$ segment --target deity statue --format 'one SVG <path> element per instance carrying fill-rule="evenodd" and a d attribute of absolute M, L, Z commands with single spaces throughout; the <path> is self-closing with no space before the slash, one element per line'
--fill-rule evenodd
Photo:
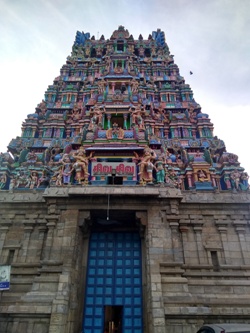
<path fill-rule="evenodd" d="M 223 178 L 226 185 L 227 190 L 228 189 L 231 189 L 231 187 L 230 174 L 226 173 L 225 172 L 224 178 Z"/>
<path fill-rule="evenodd" d="M 123 129 L 119 127 L 117 123 L 113 123 L 112 128 L 111 128 L 106 131 L 106 135 L 107 139 L 123 139 L 124 137 L 124 131 Z"/>
<path fill-rule="evenodd" d="M 30 164 L 35 164 L 37 162 L 38 158 L 36 154 L 34 153 L 36 152 L 31 151 L 27 154 L 26 159 L 27 163 Z"/>
<path fill-rule="evenodd" d="M 68 154 L 64 154 L 62 159 L 61 161 L 63 165 L 62 168 L 62 173 L 61 173 L 63 180 L 63 184 L 70 184 L 71 182 L 70 180 L 73 169 L 72 167 L 72 163 Z"/>
<path fill-rule="evenodd" d="M 81 110 L 77 104 L 75 104 L 73 110 L 72 108 L 72 113 L 71 117 L 74 122 L 76 122 L 81 119 Z"/>
<path fill-rule="evenodd" d="M 38 178 L 37 184 L 37 188 L 41 186 L 42 185 L 47 185 L 49 184 L 49 180 L 48 173 L 45 169 L 44 171 L 43 169 L 42 174 L 40 178 Z"/>
<path fill-rule="evenodd" d="M 157 156 L 155 152 L 149 148 L 145 148 L 144 151 L 144 153 L 142 157 L 140 157 L 135 153 L 136 158 L 140 160 L 140 163 L 138 163 L 139 168 L 139 172 L 138 174 L 140 181 L 141 184 L 145 182 L 148 183 L 152 183 L 153 179 L 152 173 L 154 168 L 154 166 L 152 162 L 156 159 Z"/>
<path fill-rule="evenodd" d="M 166 186 L 173 187 L 178 188 L 176 189 L 180 189 L 182 188 L 183 178 L 180 173 L 173 168 L 171 167 L 167 168 L 169 169 L 165 168 L 165 180 Z"/>
<path fill-rule="evenodd" d="M 139 55 L 140 57 L 144 57 L 144 55 L 145 51 L 143 46 L 141 45 L 139 49 Z"/>
<path fill-rule="evenodd" d="M 247 172 L 242 172 L 241 177 L 241 184 L 242 182 L 241 188 L 242 190 L 246 190 L 250 188 L 249 187 L 248 181 L 249 177 Z"/>
<path fill-rule="evenodd" d="M 11 186 L 13 186 L 12 189 L 14 188 L 23 187 L 29 187 L 30 181 L 30 177 L 22 171 L 20 171 L 17 173 L 12 177 L 11 178 Z"/>
<path fill-rule="evenodd" d="M 232 171 L 230 175 L 231 183 L 233 189 L 239 190 L 239 187 L 241 175 L 239 171 L 236 169 Z"/>
<path fill-rule="evenodd" d="M 86 45 L 85 50 L 85 57 L 90 57 L 90 53 L 91 49 L 90 51 L 90 46 L 88 45 Z"/>
<path fill-rule="evenodd" d="M 174 180 L 175 175 L 173 175 L 173 171 L 171 174 L 171 170 L 173 169 L 167 170 L 169 169 L 164 170 L 166 171 L 165 174 L 165 180 L 166 186 L 171 187 L 175 187 L 175 178 Z"/>
<path fill-rule="evenodd" d="M 135 107 L 130 107 L 129 112 L 131 113 L 132 117 L 132 124 L 134 124 L 138 125 L 139 130 L 144 130 L 144 122 L 142 116 L 143 113 L 145 113 L 145 111 L 140 109 L 142 108 L 138 105 L 135 109 Z"/>
<path fill-rule="evenodd" d="M 151 56 L 154 57 L 156 56 L 156 49 L 155 45 L 152 45 L 151 50 Z"/>
<path fill-rule="evenodd" d="M 183 178 L 182 177 L 179 173 L 176 178 L 176 188 L 181 189 L 182 187 Z"/>
<path fill-rule="evenodd" d="M 197 174 L 198 176 L 198 181 L 201 182 L 205 182 L 209 180 L 207 176 L 205 171 L 203 170 L 199 170 Z"/>
<path fill-rule="evenodd" d="M 84 184 L 87 184 L 88 182 L 88 177 L 89 175 L 88 170 L 88 166 L 89 160 L 92 156 L 92 152 L 89 157 L 86 156 L 85 149 L 82 147 L 79 148 L 73 155 L 74 160 L 75 158 L 75 163 L 73 164 L 73 168 L 74 168 L 76 173 L 75 178 L 78 183 L 78 184 L 82 184 L 83 179 L 84 180 Z"/>
<path fill-rule="evenodd" d="M 194 113 L 194 108 L 193 107 L 191 108 L 190 106 L 189 112 L 189 116 L 190 122 L 195 124 L 196 122 L 197 124 L 197 116 L 195 112 Z"/>
<path fill-rule="evenodd" d="M 130 53 L 134 53 L 134 45 L 128 45 L 128 52 Z"/>
<path fill-rule="evenodd" d="M 112 45 L 108 44 L 107 47 L 107 54 L 112 54 L 114 50 Z"/>
<path fill-rule="evenodd" d="M 124 70 L 119 64 L 118 66 L 114 68 L 115 75 L 116 74 L 122 74 Z"/>
<path fill-rule="evenodd" d="M 129 74 L 133 69 L 133 60 L 131 56 L 127 58 L 127 68 Z"/>
<path fill-rule="evenodd" d="M 101 80 L 97 82 L 98 88 L 98 90 L 99 94 L 103 94 L 105 91 L 107 84 L 107 82 L 103 79 L 101 79 Z"/>
<path fill-rule="evenodd" d="M 93 115 L 90 121 L 89 128 L 87 129 L 92 130 L 94 130 L 95 125 L 102 126 L 103 114 L 104 112 L 105 114 L 105 106 L 103 106 L 102 110 L 100 106 L 95 106 L 93 112 L 92 110 Z"/>
<path fill-rule="evenodd" d="M 54 171 L 53 169 L 53 174 L 50 179 L 50 185 L 61 186 L 62 186 L 62 166 L 57 167 Z"/>
<path fill-rule="evenodd" d="M 36 171 L 31 171 L 31 173 L 29 177 L 29 181 L 26 186 L 27 187 L 31 188 L 29 189 L 33 189 L 37 186 L 38 180 L 38 172 Z"/>
<path fill-rule="evenodd" d="M 45 114 L 47 110 L 47 106 L 45 101 L 43 99 L 42 101 L 38 106 L 37 108 L 40 110 L 43 115 Z"/>
<path fill-rule="evenodd" d="M 3 189 L 5 186 L 7 182 L 7 176 L 5 171 L 4 173 L 0 175 L 0 189 Z"/>
<path fill-rule="evenodd" d="M 159 157 L 157 161 L 155 162 L 156 172 L 156 177 L 157 183 L 164 183 L 165 177 L 165 172 L 164 168 L 165 162 L 163 157 Z"/>
<path fill-rule="evenodd" d="M 138 83 L 136 79 L 133 78 L 130 82 L 131 90 L 132 94 L 137 94 L 138 92 L 139 83 Z"/>
<path fill-rule="evenodd" d="M 10 177 L 10 181 L 9 188 L 10 191 L 14 191 L 12 190 L 17 187 L 17 179 L 16 175 L 14 175 Z"/>
<path fill-rule="evenodd" d="M 109 72 L 111 68 L 112 61 L 110 57 L 107 57 L 106 60 L 106 64 L 105 69 L 109 74 Z"/>

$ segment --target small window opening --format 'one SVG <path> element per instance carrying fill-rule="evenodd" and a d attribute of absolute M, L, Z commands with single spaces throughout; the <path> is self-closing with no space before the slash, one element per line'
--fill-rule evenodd
<path fill-rule="evenodd" d="M 125 52 L 124 51 L 124 42 L 123 41 L 119 41 L 117 44 L 117 51 Z"/>
<path fill-rule="evenodd" d="M 214 268 L 215 271 L 219 271 L 219 263 L 217 251 L 211 251 L 211 256 L 212 264 Z"/>
<path fill-rule="evenodd" d="M 123 68 L 122 67 L 122 61 L 118 61 L 117 63 L 117 67 Z"/>
<path fill-rule="evenodd" d="M 150 57 L 151 55 L 150 49 L 148 48 L 146 48 L 145 51 L 145 57 Z"/>
<path fill-rule="evenodd" d="M 180 134 L 182 139 L 184 136 L 183 132 L 183 128 L 181 126 L 180 129 Z"/>
<path fill-rule="evenodd" d="M 11 265 L 13 261 L 15 252 L 15 250 L 9 250 L 7 261 L 7 265 Z"/>
<path fill-rule="evenodd" d="M 93 48 L 91 51 L 91 57 L 93 58 L 94 57 L 95 59 L 96 55 L 96 50 Z"/>

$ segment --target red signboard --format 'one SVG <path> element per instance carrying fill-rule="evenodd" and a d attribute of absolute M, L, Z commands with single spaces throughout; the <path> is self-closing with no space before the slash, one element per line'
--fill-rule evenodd
<path fill-rule="evenodd" d="M 92 162 L 91 170 L 92 176 L 103 175 L 109 176 L 113 175 L 120 176 L 135 176 L 136 174 L 136 164 L 132 162 Z"/>

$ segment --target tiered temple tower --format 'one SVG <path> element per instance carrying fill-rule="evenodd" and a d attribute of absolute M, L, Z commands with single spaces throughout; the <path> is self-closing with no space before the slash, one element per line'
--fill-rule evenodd
<path fill-rule="evenodd" d="M 0 308 L 0 332 L 73 333 L 102 333 L 105 329 L 110 333 L 136 333 L 195 332 L 203 322 L 228 321 L 244 322 L 249 320 L 250 308 L 246 296 L 250 294 L 248 279 L 250 272 L 249 190 L 248 175 L 240 165 L 237 155 L 227 152 L 223 141 L 213 135 L 213 125 L 194 98 L 192 90 L 181 75 L 165 41 L 165 34 L 159 28 L 145 39 L 140 35 L 136 41 L 122 25 L 106 40 L 103 35 L 98 41 L 88 33 L 78 32 L 70 55 L 61 69 L 60 74 L 48 88 L 44 98 L 22 124 L 22 135 L 11 141 L 7 152 L 0 155 L 0 203 L 2 215 L 0 222 L 0 264 L 11 267 L 11 289 L 2 292 Z"/>
<path fill-rule="evenodd" d="M 48 88 L 45 94 L 45 98 L 37 107 L 35 113 L 29 114 L 22 126 L 22 135 L 10 142 L 8 149 L 12 156 L 7 153 L 1 156 L 1 189 L 42 188 L 49 186 L 78 185 L 88 185 L 101 186 L 114 183 L 129 186 L 151 184 L 176 187 L 182 190 L 235 190 L 246 191 L 248 187 L 248 175 L 240 165 L 237 156 L 226 151 L 224 142 L 213 135 L 213 126 L 207 114 L 202 113 L 200 106 L 194 99 L 192 90 L 182 77 L 165 41 L 164 33 L 158 30 L 144 40 L 141 34 L 136 41 L 121 25 L 107 41 L 103 36 L 97 41 L 88 34 L 77 32 L 71 55 L 61 69 L 60 74 Z"/>

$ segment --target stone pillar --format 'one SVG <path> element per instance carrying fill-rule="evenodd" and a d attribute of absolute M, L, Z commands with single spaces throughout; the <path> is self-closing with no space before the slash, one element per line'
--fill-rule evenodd
<path fill-rule="evenodd" d="M 115 86 L 115 82 L 113 82 L 111 83 L 112 87 L 112 94 L 114 94 Z"/>
<path fill-rule="evenodd" d="M 127 127 L 127 122 L 128 114 L 124 114 L 123 116 L 124 122 L 123 127 L 126 131 Z"/>
<path fill-rule="evenodd" d="M 164 129 L 164 136 L 167 140 L 168 137 L 169 131 L 168 129 Z"/>
<path fill-rule="evenodd" d="M 183 262 L 182 247 L 180 238 L 179 227 L 179 218 L 175 217 L 168 217 L 167 215 L 167 220 L 169 221 L 169 225 L 171 230 L 172 248 L 173 254 L 173 261 L 176 262 Z"/>
<path fill-rule="evenodd" d="M 58 216 L 46 216 L 46 220 L 48 221 L 46 226 L 47 226 L 48 229 L 46 241 L 43 253 L 44 260 L 50 260 L 51 258 L 51 251 L 53 243 L 54 231 L 58 218 Z"/>
<path fill-rule="evenodd" d="M 27 260 L 27 255 L 29 247 L 30 237 L 32 232 L 34 228 L 35 222 L 34 220 L 30 221 L 26 221 L 28 220 L 24 221 L 24 232 L 22 244 L 22 254 L 19 259 L 20 262 L 26 262 Z"/>
<path fill-rule="evenodd" d="M 220 177 L 220 176 L 215 175 L 216 185 L 217 185 L 219 192 L 221 190 Z"/>
<path fill-rule="evenodd" d="M 111 121 L 110 123 L 111 118 L 111 114 L 106 114 L 107 118 L 107 129 L 110 129 L 111 127 Z"/>
<path fill-rule="evenodd" d="M 45 244 L 45 239 L 47 228 L 47 222 L 48 221 L 41 219 L 37 221 L 39 226 L 38 227 L 39 232 L 38 241 L 39 239 L 39 244 L 40 248 L 37 248 L 37 252 L 40 252 L 40 260 L 42 260 L 44 259 L 43 254 L 43 248 Z"/>
<path fill-rule="evenodd" d="M 228 243 L 227 235 L 228 225 L 228 221 L 226 220 L 215 220 L 215 225 L 216 225 L 218 230 L 220 234 L 221 239 L 223 247 L 225 260 L 225 264 L 231 264 L 231 258 Z"/>
<path fill-rule="evenodd" d="M 161 278 L 160 267 L 160 263 L 163 259 L 164 227 L 161 216 L 159 216 L 159 212 L 154 211 L 154 209 L 150 209 L 148 212 L 148 224 L 146 242 L 146 249 L 147 277 L 146 285 L 147 291 L 147 302 L 148 306 L 147 311 L 147 318 L 149 325 L 147 332 L 154 333 L 166 333 L 165 321 L 165 317 L 163 299 Z"/>
<path fill-rule="evenodd" d="M 77 285 L 79 282 L 79 274 L 77 263 L 79 255 L 83 254 L 79 252 L 78 243 L 78 239 L 80 230 L 78 221 L 79 215 L 78 209 L 62 212 L 60 219 L 64 226 L 63 230 L 60 234 L 61 241 L 58 240 L 59 236 L 56 235 L 56 228 L 54 231 L 54 250 L 58 245 L 60 248 L 61 257 L 63 264 L 63 273 L 59 275 L 59 280 L 56 298 L 54 300 L 53 299 L 49 333 L 64 333 L 69 332 L 68 326 L 76 320 L 76 309 L 69 307 L 74 298 L 75 288 L 79 290 Z M 81 305 L 77 300 L 77 306 L 80 307 Z M 55 223 L 55 221 L 47 223 L 50 224 Z M 52 249 L 50 257 L 52 257 Z"/>
<path fill-rule="evenodd" d="M 236 220 L 232 222 L 238 235 L 240 245 L 243 264 L 249 265 L 250 263 L 250 255 L 247 246 L 247 244 L 245 236 L 246 231 L 247 221 L 243 220 L 238 221 Z"/>
<path fill-rule="evenodd" d="M 213 187 L 217 187 L 216 181 L 215 178 L 215 174 L 216 173 L 212 172 L 210 173 Z"/>
<path fill-rule="evenodd" d="M 204 264 L 205 260 L 204 249 L 202 241 L 202 229 L 204 222 L 202 221 L 197 221 L 193 226 L 194 231 L 196 240 L 197 252 L 197 253 L 199 264 Z"/>
<path fill-rule="evenodd" d="M 10 221 L 1 221 L 0 232 L 0 253 L 1 263 L 3 263 L 2 260 L 3 259 L 2 254 L 3 248 L 5 241 L 6 236 L 9 230 L 9 228 L 12 224 L 12 221 L 8 220 Z"/>
<path fill-rule="evenodd" d="M 66 332 L 66 326 L 65 328 L 68 310 L 68 300 L 62 300 L 64 299 L 59 300 L 55 299 L 53 302 L 52 307 L 51 319 L 50 320 L 49 333 L 62 333 Z"/>
<path fill-rule="evenodd" d="M 187 173 L 188 184 L 189 188 L 192 188 L 193 187 L 192 182 L 192 177 L 191 179 L 192 175 L 191 173 Z"/>
<path fill-rule="evenodd" d="M 179 222 L 179 229 L 181 233 L 182 240 L 183 256 L 183 260 L 184 264 L 188 264 L 190 263 L 189 256 L 187 255 L 189 250 L 188 247 L 189 245 L 188 240 L 188 236 L 190 220 L 186 219 L 181 219 Z"/>

